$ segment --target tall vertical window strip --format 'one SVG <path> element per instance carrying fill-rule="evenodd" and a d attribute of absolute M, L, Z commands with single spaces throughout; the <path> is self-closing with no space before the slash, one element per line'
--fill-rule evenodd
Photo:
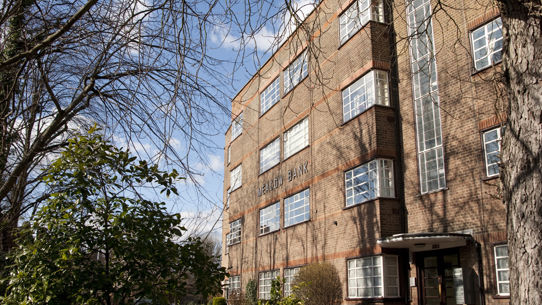
<path fill-rule="evenodd" d="M 275 104 L 280 100 L 280 77 L 277 77 L 260 95 L 260 114 L 264 114 L 268 110 Z"/>
<path fill-rule="evenodd" d="M 308 131 L 309 127 L 308 122 L 308 117 L 295 125 L 287 131 L 285 132 L 284 137 L 284 157 L 285 159 L 289 157 L 297 152 L 301 150 L 309 144 L 309 135 Z"/>
<path fill-rule="evenodd" d="M 374 70 L 368 73 L 342 91 L 343 107 L 343 121 L 346 122 L 376 104 L 389 106 L 388 73 L 384 71 Z"/>
<path fill-rule="evenodd" d="M 284 71 L 284 93 L 288 92 L 294 87 L 302 80 L 308 75 L 308 64 L 307 51 L 304 51 L 301 55 L 290 64 Z"/>
<path fill-rule="evenodd" d="M 230 172 L 230 190 L 233 191 L 240 187 L 242 184 L 242 165 L 239 165 Z"/>
<path fill-rule="evenodd" d="M 242 228 L 241 219 L 238 219 L 230 223 L 230 231 L 227 235 L 226 237 L 227 241 L 227 245 L 232 245 L 241 242 L 241 234 Z"/>
<path fill-rule="evenodd" d="M 278 269 L 274 271 L 268 271 L 259 273 L 259 288 L 259 299 L 264 300 L 269 300 L 271 296 L 270 291 L 271 293 L 271 284 L 272 280 L 276 278 L 279 274 L 279 273 Z"/>
<path fill-rule="evenodd" d="M 267 171 L 267 170 L 280 162 L 280 138 L 278 138 L 273 141 L 260 150 L 260 173 Z"/>
<path fill-rule="evenodd" d="M 493 21 L 478 28 L 471 33 L 471 42 L 473 50 L 473 55 L 475 67 L 476 70 L 481 70 L 502 60 L 503 35 L 502 32 L 502 22 L 501 18 L 498 18 Z"/>
<path fill-rule="evenodd" d="M 243 118 L 243 114 L 242 112 L 233 120 L 232 124 L 231 141 L 232 141 L 238 137 L 242 132 Z"/>
<path fill-rule="evenodd" d="M 340 17 L 340 42 L 342 44 L 350 38 L 370 20 L 384 22 L 383 1 L 379 0 L 374 1 L 370 0 L 357 0 L 348 8 L 345 11 Z"/>
<path fill-rule="evenodd" d="M 420 192 L 425 193 L 441 189 L 446 186 L 445 177 L 445 171 L 439 103 L 439 94 L 437 80 L 436 62 L 434 54 L 433 35 L 431 19 L 431 8 L 429 0 L 422 0 L 418 1 L 408 1 L 407 10 L 409 29 L 412 76 L 415 110 L 420 182 Z"/>
<path fill-rule="evenodd" d="M 227 163 L 229 164 L 231 160 L 231 145 L 229 145 L 227 151 Z"/>
<path fill-rule="evenodd" d="M 483 133 L 484 150 L 485 158 L 486 175 L 489 177 L 494 176 L 499 174 L 499 168 L 501 145 L 501 128 L 497 128 L 490 130 Z"/>
<path fill-rule="evenodd" d="M 497 289 L 498 295 L 504 295 L 508 296 L 510 294 L 509 279 L 509 262 L 508 249 L 507 245 L 499 245 L 494 248 L 495 254 L 495 263 L 496 273 Z"/>
<path fill-rule="evenodd" d="M 288 296 L 292 294 L 292 285 L 296 275 L 299 273 L 300 267 L 295 267 L 297 268 L 288 268 L 284 269 L 284 296 Z"/>
<path fill-rule="evenodd" d="M 377 159 L 364 164 L 346 172 L 345 173 L 346 206 L 352 206 L 379 197 L 394 197 L 393 161 L 385 159 Z"/>
<path fill-rule="evenodd" d="M 309 202 L 310 194 L 309 188 L 284 199 L 284 225 L 285 227 L 297 224 L 310 219 L 310 206 Z"/>
<path fill-rule="evenodd" d="M 395 297 L 399 297 L 398 264 L 397 256 L 374 256 L 348 260 L 347 262 L 348 276 L 348 297 L 355 298 Z"/>
<path fill-rule="evenodd" d="M 270 232 L 278 230 L 280 227 L 280 202 L 277 202 L 260 210 L 260 235 Z"/>

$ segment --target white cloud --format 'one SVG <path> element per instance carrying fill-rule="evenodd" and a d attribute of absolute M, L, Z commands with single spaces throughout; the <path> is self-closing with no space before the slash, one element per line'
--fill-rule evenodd
<path fill-rule="evenodd" d="M 210 37 L 211 41 L 218 46 L 230 48 L 236 51 L 244 47 L 251 49 L 257 49 L 261 51 L 268 51 L 275 45 L 276 39 L 276 34 L 265 26 L 259 31 L 253 34 L 246 34 L 243 36 L 237 36 L 232 33 L 230 28 L 225 25 L 215 26 L 211 32 Z"/>
<path fill-rule="evenodd" d="M 285 41 L 295 30 L 300 22 L 302 22 L 312 11 L 316 6 L 316 0 L 300 0 L 292 2 L 292 8 L 295 13 L 295 18 L 288 9 L 283 16 L 282 25 L 279 31 L 281 34 L 281 43 Z"/>
<path fill-rule="evenodd" d="M 209 168 L 214 171 L 221 172 L 223 169 L 223 161 L 221 157 L 217 155 L 210 155 L 209 158 Z"/>

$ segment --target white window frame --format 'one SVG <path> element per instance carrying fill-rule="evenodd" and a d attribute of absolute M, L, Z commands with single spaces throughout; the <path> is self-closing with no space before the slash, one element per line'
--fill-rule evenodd
<path fill-rule="evenodd" d="M 482 70 L 501 61 L 502 59 L 503 33 L 502 35 L 502 19 L 499 17 L 483 25 L 472 31 L 470 36 L 474 63 L 474 68 L 478 71 Z"/>
<path fill-rule="evenodd" d="M 258 278 L 258 298 L 261 300 L 269 300 L 271 295 L 271 286 L 272 280 L 276 279 L 279 275 L 279 270 L 270 270 L 272 271 L 268 271 L 260 272 Z"/>
<path fill-rule="evenodd" d="M 228 288 L 230 293 L 240 293 L 241 291 L 241 276 L 239 275 L 231 275 L 229 279 L 229 286 Z"/>
<path fill-rule="evenodd" d="M 229 187 L 227 190 L 226 196 L 226 200 L 225 207 L 226 209 L 229 208 L 230 198 L 231 189 Z"/>
<path fill-rule="evenodd" d="M 243 112 L 241 112 L 232 122 L 231 142 L 232 141 L 242 134 L 243 116 Z"/>
<path fill-rule="evenodd" d="M 230 232 L 226 235 L 227 245 L 230 246 L 241 242 L 242 236 L 242 219 L 240 218 L 236 220 L 231 222 L 230 223 Z"/>
<path fill-rule="evenodd" d="M 230 164 L 231 158 L 231 145 L 228 145 L 227 154 L 227 164 Z"/>
<path fill-rule="evenodd" d="M 284 71 L 284 92 L 285 94 L 294 88 L 298 84 L 306 77 L 308 76 L 308 60 L 307 51 L 303 51 Z"/>
<path fill-rule="evenodd" d="M 345 172 L 345 201 L 346 207 L 352 206 L 381 197 L 391 198 L 395 198 L 394 185 L 394 175 L 393 160 L 389 159 L 376 159 L 356 167 Z M 356 196 L 362 197 L 357 199 Z"/>
<path fill-rule="evenodd" d="M 231 192 L 232 192 L 242 186 L 242 163 L 235 168 L 231 170 L 230 175 L 230 188 Z"/>
<path fill-rule="evenodd" d="M 280 77 L 278 77 L 270 83 L 266 89 L 261 92 L 260 96 L 260 115 L 264 114 L 274 105 L 280 100 Z"/>
<path fill-rule="evenodd" d="M 279 201 L 259 210 L 259 220 L 260 218 L 259 227 L 259 234 L 262 235 L 272 232 L 280 230 L 280 201 Z"/>
<path fill-rule="evenodd" d="M 260 173 L 263 173 L 274 166 L 280 162 L 280 137 L 278 137 L 272 141 L 260 150 Z"/>
<path fill-rule="evenodd" d="M 308 188 L 304 190 L 295 194 L 284 199 L 284 227 L 289 227 L 301 223 L 310 219 L 310 189 Z"/>
<path fill-rule="evenodd" d="M 509 271 L 509 261 L 508 248 L 507 244 L 498 245 L 494 246 L 495 266 L 496 285 L 497 289 L 497 294 L 501 296 L 510 296 Z M 506 255 L 498 255 L 497 249 L 506 248 Z M 500 285 L 508 285 L 508 292 L 503 292 Z M 499 262 L 506 262 L 503 267 Z M 506 278 L 504 279 L 500 278 L 502 274 Z"/>
<path fill-rule="evenodd" d="M 343 44 L 354 35 L 367 23 L 371 20 L 380 22 L 384 22 L 384 8 L 382 0 L 356 0 L 339 17 L 339 30 L 340 44 Z"/>
<path fill-rule="evenodd" d="M 390 106 L 389 97 L 389 87 L 388 72 L 381 70 L 372 70 L 364 75 L 359 79 L 347 87 L 342 91 L 343 111 L 343 122 L 346 122 L 354 118 L 376 104 L 386 106 Z"/>
<path fill-rule="evenodd" d="M 285 297 L 291 295 L 292 293 L 292 284 L 295 278 L 295 277 L 299 272 L 300 271 L 300 267 L 296 267 L 292 268 L 285 268 L 284 271 L 284 280 L 283 293 Z"/>
<path fill-rule="evenodd" d="M 498 176 L 500 172 L 499 166 L 500 160 L 501 147 L 502 135 L 502 128 L 498 127 L 490 130 L 485 131 L 482 136 L 483 140 L 484 152 L 484 156 L 486 172 L 486 177 L 491 177 Z M 496 132 L 496 138 L 489 140 L 487 139 L 489 135 L 494 132 Z M 488 151 L 488 147 L 497 145 L 497 151 Z M 497 159 L 495 163 L 493 159 L 496 156 Z"/>
<path fill-rule="evenodd" d="M 309 119 L 310 118 L 306 117 L 298 123 L 285 132 L 283 136 L 284 140 L 284 159 L 286 159 L 300 151 L 309 145 Z"/>
<path fill-rule="evenodd" d="M 347 292 L 348 298 L 357 298 L 361 299 L 368 298 L 391 297 L 400 297 L 398 263 L 398 256 L 394 255 L 378 255 L 347 260 Z M 397 293 L 392 293 L 393 290 Z"/>

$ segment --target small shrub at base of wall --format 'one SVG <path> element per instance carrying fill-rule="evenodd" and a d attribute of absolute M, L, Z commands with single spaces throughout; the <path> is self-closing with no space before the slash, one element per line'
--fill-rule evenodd
<path fill-rule="evenodd" d="M 213 300 L 212 305 L 227 305 L 226 299 L 223 297 L 214 297 Z"/>

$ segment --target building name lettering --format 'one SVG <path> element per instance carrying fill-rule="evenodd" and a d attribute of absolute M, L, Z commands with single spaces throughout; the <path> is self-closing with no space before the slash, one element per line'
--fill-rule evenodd
<path fill-rule="evenodd" d="M 278 188 L 283 185 L 284 179 L 282 175 L 279 175 L 267 181 L 257 188 L 257 193 L 258 197 L 259 197 L 269 192 Z M 300 165 L 288 170 L 287 175 L 287 181 L 290 182 L 303 175 L 308 173 L 308 161 L 306 161 Z"/>

